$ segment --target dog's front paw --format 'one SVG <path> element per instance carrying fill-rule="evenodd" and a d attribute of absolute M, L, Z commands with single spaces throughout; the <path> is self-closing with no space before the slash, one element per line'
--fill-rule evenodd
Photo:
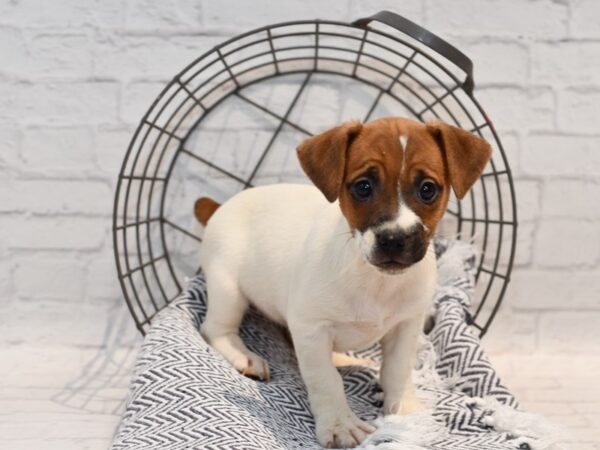
<path fill-rule="evenodd" d="M 264 381 L 268 381 L 270 378 L 270 373 L 268 364 L 264 359 L 252 352 L 248 351 L 248 352 L 238 357 L 231 361 L 234 367 L 242 374 L 250 378 Z"/>
<path fill-rule="evenodd" d="M 384 414 L 386 415 L 390 414 L 407 415 L 418 412 L 423 410 L 424 408 L 420 401 L 416 397 L 410 398 L 394 401 L 388 401 L 384 402 Z"/>
<path fill-rule="evenodd" d="M 322 446 L 326 448 L 352 448 L 361 444 L 368 434 L 375 431 L 375 427 L 357 418 L 351 411 L 347 411 L 344 415 L 340 413 L 317 421 L 317 425 L 316 429 L 317 439 Z"/>

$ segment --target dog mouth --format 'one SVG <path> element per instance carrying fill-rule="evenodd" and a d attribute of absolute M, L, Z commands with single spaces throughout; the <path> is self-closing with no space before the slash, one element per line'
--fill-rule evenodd
<path fill-rule="evenodd" d="M 412 264 L 407 264 L 401 261 L 394 259 L 389 259 L 387 260 L 375 262 L 370 263 L 380 271 L 384 273 L 391 274 L 398 274 L 402 272 Z"/>

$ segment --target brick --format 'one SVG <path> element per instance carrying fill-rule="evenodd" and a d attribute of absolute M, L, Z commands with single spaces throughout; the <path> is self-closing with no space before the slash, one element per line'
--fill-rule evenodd
<path fill-rule="evenodd" d="M 115 180 L 119 172 L 129 144 L 133 136 L 135 131 L 134 127 L 118 126 L 114 127 L 108 126 L 104 126 L 95 130 L 94 137 L 94 143 L 95 159 L 97 164 L 102 171 L 108 175 L 110 180 Z"/>
<path fill-rule="evenodd" d="M 476 95 L 482 86 L 489 84 L 525 83 L 527 79 L 529 70 L 529 50 L 521 41 L 492 38 L 471 38 L 459 37 L 451 41 L 474 62 L 474 77 L 477 88 Z"/>
<path fill-rule="evenodd" d="M 517 200 L 517 210 L 519 222 L 533 221 L 539 217 L 540 210 L 541 188 L 541 183 L 534 180 L 526 180 L 516 179 L 514 181 L 515 193 Z"/>
<path fill-rule="evenodd" d="M 566 89 L 559 92 L 558 97 L 558 109 L 557 107 L 559 129 L 571 133 L 582 133 L 597 134 L 599 130 L 599 126 L 597 118 L 600 116 L 600 88 L 583 87 L 579 88 Z"/>
<path fill-rule="evenodd" d="M 16 259 L 14 279 L 17 298 L 25 299 L 40 299 L 81 301 L 84 294 L 84 266 L 74 258 L 60 258 L 37 255 Z"/>
<path fill-rule="evenodd" d="M 122 297 L 121 289 L 118 280 L 114 257 L 111 255 L 93 258 L 88 269 L 85 282 L 87 293 L 87 297 L 92 300 L 99 299 L 107 299 L 111 300 Z"/>
<path fill-rule="evenodd" d="M 87 170 L 94 170 L 93 158 L 92 129 L 83 127 L 30 127 L 25 131 L 21 153 L 25 166 L 29 170 L 37 170 L 45 173 L 50 172 L 75 174 Z"/>
<path fill-rule="evenodd" d="M 600 60 L 597 56 L 600 52 L 600 42 L 578 41 L 562 41 L 536 44 L 532 49 L 531 72 L 531 79 L 538 83 L 551 83 L 555 85 L 596 84 L 600 69 Z"/>
<path fill-rule="evenodd" d="M 570 219 L 548 219 L 541 222 L 537 234 L 534 249 L 534 260 L 541 267 L 554 267 L 568 268 L 580 266 L 590 266 L 596 263 L 600 255 L 600 229 L 596 223 Z"/>
<path fill-rule="evenodd" d="M 557 180 L 545 183 L 542 206 L 542 216 L 549 217 L 578 218 L 583 219 L 600 220 L 600 183 L 582 180 Z"/>
<path fill-rule="evenodd" d="M 0 52 L 3 56 L 3 62 L 0 68 L 0 74 L 9 75 L 13 75 L 22 73 L 22 66 L 28 54 L 23 34 L 18 28 L 0 27 Z"/>
<path fill-rule="evenodd" d="M 0 303 L 0 307 L 8 307 L 12 302 L 14 288 L 13 287 L 13 267 L 14 265 L 7 252 L 4 245 L 0 244 L 0 275 L 0 296 L 3 300 Z M 0 219 L 0 226 L 2 226 L 2 219 Z"/>
<path fill-rule="evenodd" d="M 521 155 L 521 168 L 524 173 L 535 175 L 560 176 L 574 176 L 578 177 L 585 176 L 596 177 L 600 171 L 600 153 L 598 149 L 600 145 L 600 137 L 569 135 L 554 133 L 535 133 L 526 138 Z"/>
<path fill-rule="evenodd" d="M 519 161 L 520 147 L 520 142 L 518 133 L 514 132 L 499 132 L 499 137 L 502 144 L 505 155 L 512 174 L 517 177 L 520 173 Z M 498 155 L 497 158 L 501 158 Z"/>
<path fill-rule="evenodd" d="M 5 226 L 12 231 L 9 238 L 8 247 L 17 249 L 72 250 L 95 249 L 100 248 L 106 239 L 109 225 L 108 220 L 97 218 L 71 217 L 32 217 L 27 219 L 20 217 L 11 217 L 4 220 Z"/>
<path fill-rule="evenodd" d="M 284 3 L 267 0 L 258 0 L 251 2 L 240 2 L 236 0 L 225 0 L 221 1 L 207 1 L 203 2 L 204 9 L 203 16 L 205 29 L 239 33 L 253 28 L 281 22 L 309 19 L 327 19 L 344 22 L 350 20 L 348 2 L 344 0 L 339 0 L 328 2 L 323 2 L 316 0 L 308 0 L 304 2 L 288 2 Z"/>
<path fill-rule="evenodd" d="M 57 77 L 80 78 L 89 77 L 92 72 L 91 50 L 88 37 L 84 34 L 39 34 L 34 37 L 30 44 L 31 51 L 21 68 L 23 78 L 28 79 L 36 77 Z"/>
<path fill-rule="evenodd" d="M 527 266 L 531 264 L 533 257 L 533 245 L 537 224 L 533 222 L 522 222 L 520 218 L 517 233 L 517 239 L 514 263 L 517 267 Z"/>
<path fill-rule="evenodd" d="M 0 127 L 0 147 L 2 150 L 0 153 L 0 168 L 16 168 L 19 164 L 18 155 L 20 150 L 21 140 L 21 133 L 17 125 L 1 124 Z"/>
<path fill-rule="evenodd" d="M 150 0 L 134 0 L 127 3 L 126 10 L 126 25 L 127 29 L 151 31 L 162 30 L 171 30 L 181 32 L 181 30 L 190 30 L 197 31 L 201 29 L 202 21 L 202 3 L 197 0 L 170 0 L 159 2 L 154 2 Z"/>
<path fill-rule="evenodd" d="M 555 100 L 552 90 L 547 88 L 494 87 L 482 87 L 476 91 L 477 97 L 485 108 L 487 113 L 492 119 L 496 128 L 500 130 L 523 131 L 524 127 L 528 129 L 554 129 Z"/>
<path fill-rule="evenodd" d="M 576 0 L 570 2 L 571 13 L 570 20 L 570 27 L 571 35 L 580 38 L 596 38 L 600 37 L 600 24 L 597 19 L 600 15 L 600 6 L 598 2 L 594 0 Z"/>
<path fill-rule="evenodd" d="M 592 354 L 596 355 L 600 354 L 600 328 L 598 325 L 600 322 L 600 311 L 584 311 L 576 312 L 563 311 L 559 312 L 548 312 L 543 315 L 540 320 L 540 345 L 547 353 L 554 354 L 566 353 L 573 354 Z"/>
<path fill-rule="evenodd" d="M 426 25 L 437 33 L 459 33 L 463 35 L 508 36 L 516 36 L 528 38 L 554 38 L 565 36 L 567 32 L 568 7 L 564 4 L 545 0 L 523 2 L 518 0 L 487 0 L 479 1 L 476 8 L 466 6 L 458 8 L 455 2 L 434 2 L 430 0 L 427 3 L 427 20 Z"/>
<path fill-rule="evenodd" d="M 511 299 L 511 304 L 514 309 L 522 311 L 579 310 L 593 310 L 598 308 L 598 300 L 600 296 L 600 285 L 597 281 L 600 277 L 600 270 L 554 271 L 547 271 L 538 269 L 528 270 L 521 269 L 514 272 L 508 293 Z"/>
<path fill-rule="evenodd" d="M 20 83 L 13 87 L 17 92 L 17 99 L 12 115 L 25 123 L 65 123 L 69 124 L 82 123 L 113 123 L 117 120 L 118 102 L 118 84 L 114 82 L 100 81 L 80 81 L 76 82 L 52 82 L 28 84 Z"/>
<path fill-rule="evenodd" d="M 53 213 L 64 214 L 92 214 L 110 216 L 112 211 L 113 194 L 107 183 L 87 180 L 83 181 L 41 180 L 18 181 L 14 183 L 14 194 L 23 203 L 25 199 L 27 210 L 36 214 L 49 214 Z"/>
<path fill-rule="evenodd" d="M 124 89 L 121 117 L 127 124 L 137 125 L 146 112 L 150 107 L 155 99 L 165 87 L 165 83 L 151 82 L 133 82 L 126 85 Z"/>
<path fill-rule="evenodd" d="M 72 28 L 90 26 L 118 27 L 123 24 L 122 15 L 123 6 L 121 0 L 66 0 L 56 4 L 45 3 L 41 4 L 35 0 L 23 0 L 17 2 L 10 1 L 0 3 L 0 24 L 20 25 L 30 27 L 57 28 Z"/>
<path fill-rule="evenodd" d="M 373 15 L 376 11 L 385 10 L 396 11 L 408 19 L 416 23 L 424 23 L 424 15 L 425 3 L 421 0 L 404 0 L 402 3 L 400 9 L 397 0 L 379 0 L 376 5 L 370 2 L 366 2 L 359 0 L 350 0 L 349 5 L 350 15 L 350 19 L 353 20 Z M 332 16 L 328 19 L 336 20 L 336 18 Z"/>
<path fill-rule="evenodd" d="M 108 78 L 127 79 L 140 78 L 163 81 L 171 80 L 176 74 L 205 52 L 225 40 L 220 36 L 215 37 L 205 36 L 177 36 L 165 37 L 126 35 L 100 36 L 95 43 L 93 51 L 94 67 L 94 76 Z"/>

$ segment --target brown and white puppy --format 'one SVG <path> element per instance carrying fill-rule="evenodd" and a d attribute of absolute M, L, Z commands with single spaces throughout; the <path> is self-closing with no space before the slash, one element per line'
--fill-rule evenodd
<path fill-rule="evenodd" d="M 208 286 L 208 311 L 200 332 L 241 373 L 262 379 L 270 378 L 267 363 L 246 347 L 239 337 L 238 328 L 250 302 L 270 318 L 289 328 L 315 420 L 317 440 L 326 447 L 352 447 L 360 443 L 374 427 L 357 418 L 347 404 L 341 378 L 332 361 L 332 353 L 365 348 L 378 341 L 382 343 L 383 357 L 380 379 L 384 393 L 384 412 L 406 414 L 419 408 L 411 376 L 418 336 L 421 332 L 425 315 L 430 308 L 436 282 L 436 264 L 431 242 L 437 226 L 445 211 L 451 189 L 461 199 L 481 174 L 491 155 L 490 146 L 483 140 L 463 130 L 441 123 L 424 124 L 402 118 L 384 118 L 364 124 L 348 123 L 306 140 L 297 149 L 300 164 L 315 186 L 284 184 L 253 188 L 239 193 L 221 206 L 206 197 L 196 203 L 196 216 L 206 224 L 201 259 Z"/>

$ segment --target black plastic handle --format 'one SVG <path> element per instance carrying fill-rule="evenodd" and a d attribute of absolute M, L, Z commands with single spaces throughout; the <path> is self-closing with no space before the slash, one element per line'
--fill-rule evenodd
<path fill-rule="evenodd" d="M 392 27 L 405 34 L 421 42 L 444 57 L 465 72 L 466 78 L 462 85 L 465 92 L 471 97 L 474 89 L 473 68 L 473 63 L 467 56 L 455 47 L 419 25 L 399 15 L 389 11 L 385 10 L 377 13 L 369 17 L 359 19 L 353 22 L 352 25 L 361 28 L 366 28 L 371 21 L 375 20 Z"/>

